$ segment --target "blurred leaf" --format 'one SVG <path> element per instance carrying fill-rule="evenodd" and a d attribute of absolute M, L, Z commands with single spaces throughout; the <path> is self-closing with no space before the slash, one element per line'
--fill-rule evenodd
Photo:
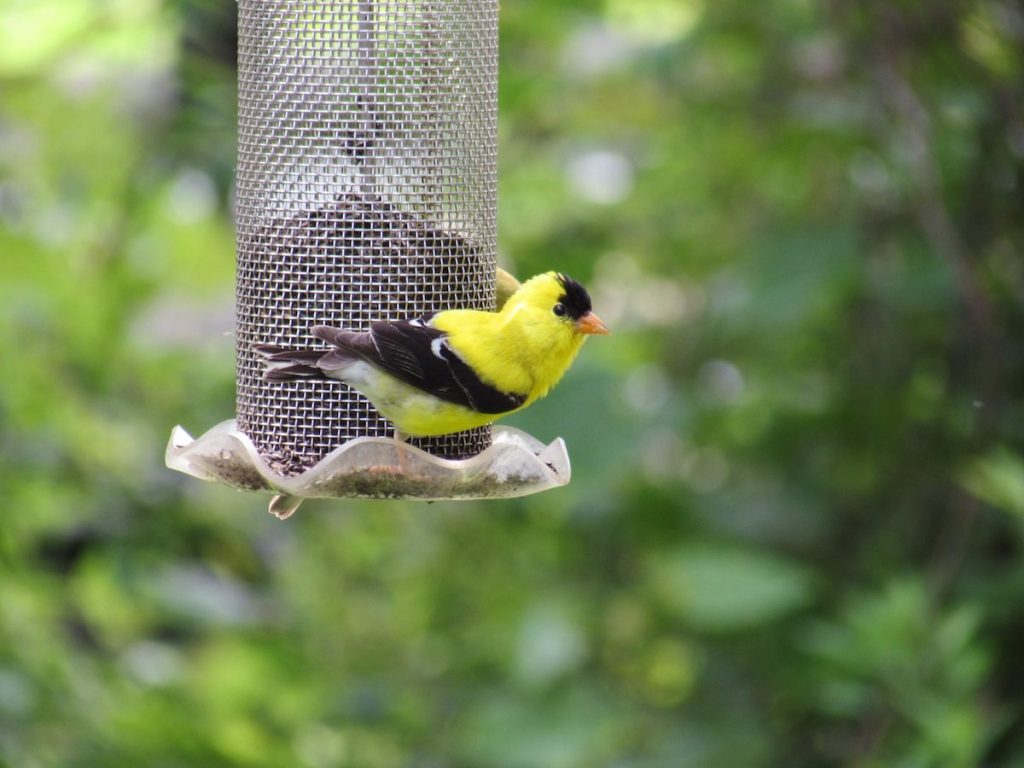
<path fill-rule="evenodd" d="M 615 709 L 584 686 L 537 700 L 531 700 L 493 696 L 470 714 L 462 724 L 460 740 L 463 754 L 470 764 L 500 768 L 579 768 L 604 763 L 623 733 L 624 723 L 616 715 Z"/>
<path fill-rule="evenodd" d="M 658 594 L 666 606 L 680 615 L 692 626 L 701 630 L 717 632 L 737 632 L 778 619 L 806 605 L 812 596 L 812 579 L 807 569 L 793 562 L 757 551 L 732 549 L 711 545 L 688 545 L 657 559 L 653 571 L 653 581 Z"/>
<path fill-rule="evenodd" d="M 93 4 L 87 0 L 12 0 L 0 18 L 0 71 L 7 75 L 23 74 L 46 63 L 55 55 L 66 50 L 68 43 L 88 32 L 95 21 Z"/>
<path fill-rule="evenodd" d="M 973 494 L 986 503 L 1018 516 L 1024 519 L 1024 459 L 1004 448 L 970 463 L 960 474 L 962 484 Z"/>
<path fill-rule="evenodd" d="M 525 617 L 521 631 L 516 669 L 525 681 L 532 683 L 545 683 L 578 667 L 585 657 L 587 649 L 581 631 L 565 607 L 550 602 L 546 602 L 532 607 Z"/>

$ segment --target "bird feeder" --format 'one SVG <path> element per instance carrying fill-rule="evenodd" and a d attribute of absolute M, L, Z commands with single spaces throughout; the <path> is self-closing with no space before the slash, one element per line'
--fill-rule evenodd
<path fill-rule="evenodd" d="M 241 489 L 278 493 L 271 510 L 286 515 L 304 497 L 408 497 L 426 499 L 506 497 L 522 495 L 568 483 L 571 468 L 561 438 L 546 446 L 517 429 L 486 427 L 443 437 L 396 442 L 391 427 L 362 395 L 335 380 L 267 381 L 254 344 L 317 348 L 309 328 L 321 324 L 365 332 L 372 321 L 401 319 L 452 308 L 495 309 L 496 240 L 497 0 L 238 0 L 238 147 L 236 211 L 236 417 L 194 439 L 177 426 L 167 448 L 168 467 Z"/>

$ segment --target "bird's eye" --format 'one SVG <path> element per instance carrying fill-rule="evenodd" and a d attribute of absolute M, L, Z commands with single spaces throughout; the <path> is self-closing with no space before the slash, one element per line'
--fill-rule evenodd
<path fill-rule="evenodd" d="M 555 315 L 561 317 L 565 315 L 567 311 L 565 305 L 561 303 L 558 303 L 554 306 L 553 311 Z"/>

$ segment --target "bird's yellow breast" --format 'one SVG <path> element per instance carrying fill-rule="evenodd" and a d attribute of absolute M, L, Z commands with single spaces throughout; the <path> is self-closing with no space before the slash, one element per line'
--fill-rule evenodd
<path fill-rule="evenodd" d="M 501 313 L 489 313 L 465 310 L 447 312 L 437 318 L 434 326 L 448 333 L 450 345 L 485 382 L 503 391 L 526 396 L 524 406 L 543 396 L 560 380 L 582 346 L 584 337 L 574 332 L 571 326 L 548 311 L 520 305 L 505 308 Z"/>

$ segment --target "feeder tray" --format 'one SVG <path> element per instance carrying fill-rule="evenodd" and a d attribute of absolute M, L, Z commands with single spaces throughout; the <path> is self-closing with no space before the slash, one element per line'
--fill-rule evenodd
<path fill-rule="evenodd" d="M 167 449 L 168 467 L 241 489 L 278 492 L 270 510 L 286 517 L 302 497 L 346 496 L 433 499 L 492 498 L 523 495 L 569 482 L 569 461 L 560 438 L 547 447 L 519 430 L 485 427 L 451 435 L 398 442 L 392 439 L 393 429 L 361 394 L 334 380 L 267 381 L 253 345 L 270 344 L 293 348 L 323 348 L 308 332 L 318 324 L 365 332 L 374 321 L 403 319 L 453 308 L 495 309 L 497 181 L 497 0 L 238 0 L 238 150 L 236 204 L 236 420 L 219 425 L 195 440 L 178 426 Z"/>
<path fill-rule="evenodd" d="M 408 444 L 389 438 L 360 437 L 344 443 L 307 471 L 293 476 L 283 476 L 277 472 L 233 420 L 220 424 L 195 440 L 179 426 L 173 431 L 166 451 L 167 466 L 203 480 L 218 481 L 240 490 L 276 493 L 270 511 L 280 517 L 290 516 L 303 498 L 359 497 L 364 498 L 410 498 L 428 501 L 517 497 L 564 485 L 570 479 L 570 465 L 564 443 L 560 438 L 546 446 L 519 430 L 507 427 L 495 427 L 491 446 L 475 456 L 460 460 L 443 459 Z"/>

